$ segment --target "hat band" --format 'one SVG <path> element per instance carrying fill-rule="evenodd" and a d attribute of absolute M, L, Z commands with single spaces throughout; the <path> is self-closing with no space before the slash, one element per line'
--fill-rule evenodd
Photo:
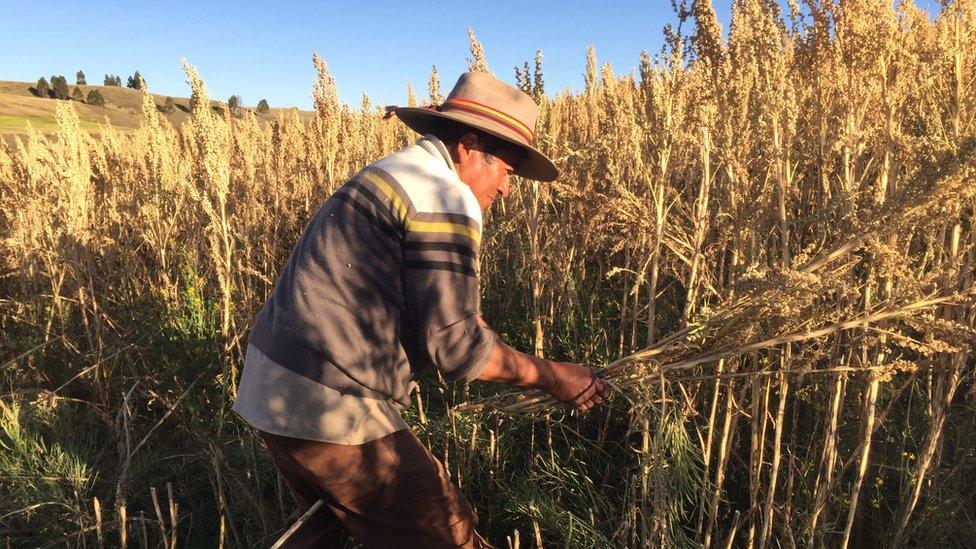
<path fill-rule="evenodd" d="M 446 111 L 458 111 L 465 112 L 496 123 L 508 128 L 514 132 L 528 143 L 532 143 L 533 139 L 533 132 L 524 124 L 518 120 L 498 110 L 486 105 L 466 99 L 456 98 L 446 100 L 439 110 Z"/>

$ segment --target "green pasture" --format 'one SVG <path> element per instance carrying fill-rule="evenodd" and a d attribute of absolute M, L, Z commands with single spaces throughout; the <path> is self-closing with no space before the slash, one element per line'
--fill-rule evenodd
<path fill-rule="evenodd" d="M 28 116 L 12 115 L 0 115 L 0 134 L 9 133 L 26 133 L 29 125 L 38 131 L 45 133 L 53 132 L 57 130 L 57 125 L 55 119 L 51 117 Z M 89 121 L 81 120 L 80 125 L 81 129 L 91 132 L 100 132 L 99 124 Z"/>

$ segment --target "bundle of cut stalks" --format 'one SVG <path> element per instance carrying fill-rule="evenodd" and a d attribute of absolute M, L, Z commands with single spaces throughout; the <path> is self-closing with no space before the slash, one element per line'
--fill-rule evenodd
<path fill-rule="evenodd" d="M 652 345 L 597 370 L 598 374 L 622 397 L 648 383 L 681 380 L 683 375 L 701 376 L 692 368 L 732 357 L 801 342 L 815 343 L 841 331 L 859 328 L 885 334 L 887 346 L 906 348 L 922 357 L 959 350 L 960 344 L 974 341 L 972 330 L 961 324 L 936 318 L 931 312 L 937 307 L 971 305 L 975 294 L 973 286 L 960 288 L 957 276 L 961 265 L 948 264 L 920 280 L 904 282 L 882 302 L 868 309 L 851 309 L 849 297 L 858 290 L 851 282 L 862 257 L 852 257 L 852 252 L 870 247 L 872 242 L 906 231 L 915 231 L 976 192 L 972 181 L 976 174 L 970 148 L 951 164 L 905 191 L 851 238 L 811 259 L 798 258 L 799 268 L 770 275 L 755 273 L 743 277 L 743 282 L 717 311 L 704 310 L 694 322 Z M 456 411 L 537 414 L 563 409 L 563 405 L 541 390 L 505 392 L 456 407 Z M 803 364 L 793 366 L 804 372 Z M 872 326 L 881 322 L 883 328 Z"/>
<path fill-rule="evenodd" d="M 919 319 L 938 305 L 972 303 L 972 292 L 938 295 L 903 303 L 890 302 L 870 312 L 834 322 L 822 323 L 804 329 L 799 327 L 765 339 L 744 341 L 734 336 L 737 331 L 750 332 L 756 328 L 750 322 L 751 314 L 760 307 L 742 307 L 742 314 L 725 315 L 691 325 L 640 351 L 613 362 L 596 372 L 616 391 L 625 397 L 629 391 L 647 383 L 654 383 L 661 379 L 676 380 L 696 366 L 787 344 L 822 339 L 843 330 L 857 328 L 884 321 Z M 538 390 L 523 392 L 507 392 L 482 400 L 458 406 L 457 411 L 492 411 L 510 414 L 536 414 L 554 411 L 564 406 L 546 393 Z M 941 342 L 923 342 L 903 336 L 902 343 L 910 342 L 917 350 L 955 350 Z"/>

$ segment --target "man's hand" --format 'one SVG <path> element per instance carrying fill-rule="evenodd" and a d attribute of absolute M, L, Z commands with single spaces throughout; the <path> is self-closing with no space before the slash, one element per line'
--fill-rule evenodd
<path fill-rule="evenodd" d="M 587 367 L 577 364 L 565 362 L 550 362 L 554 384 L 546 391 L 559 401 L 584 411 L 600 404 L 610 395 L 610 389 L 603 380 L 598 377 Z"/>

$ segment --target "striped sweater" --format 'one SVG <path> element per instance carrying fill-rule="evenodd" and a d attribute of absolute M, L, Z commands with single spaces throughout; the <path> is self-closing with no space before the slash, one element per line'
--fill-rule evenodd
<path fill-rule="evenodd" d="M 395 408 L 407 407 L 417 373 L 432 364 L 451 380 L 472 380 L 480 374 L 494 345 L 494 333 L 480 325 L 478 251 L 481 235 L 481 210 L 469 187 L 459 179 L 444 144 L 431 135 L 364 168 L 330 197 L 310 221 L 276 284 L 272 295 L 256 319 L 248 343 L 273 363 L 312 382 L 301 391 L 321 390 L 392 403 Z M 248 377 L 246 362 L 243 383 Z"/>

